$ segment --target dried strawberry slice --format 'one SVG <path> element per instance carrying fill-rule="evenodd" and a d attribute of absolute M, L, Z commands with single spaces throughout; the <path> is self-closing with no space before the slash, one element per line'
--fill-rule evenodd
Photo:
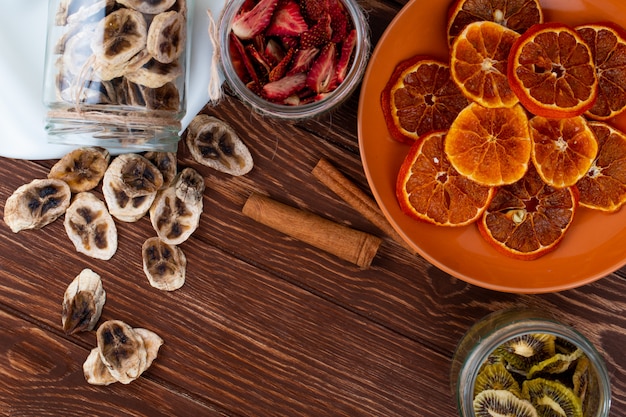
<path fill-rule="evenodd" d="M 336 43 L 343 42 L 347 35 L 349 30 L 350 21 L 346 12 L 345 8 L 339 0 L 329 0 L 329 14 L 331 19 L 331 23 L 330 23 L 332 31 L 331 41 Z"/>
<path fill-rule="evenodd" d="M 264 49 L 264 55 L 267 61 L 274 65 L 275 65 L 283 59 L 285 55 L 285 51 L 276 39 L 270 38 L 267 42 Z"/>
<path fill-rule="evenodd" d="M 251 91 L 257 95 L 261 96 L 262 94 L 262 86 L 258 83 L 254 81 L 250 81 L 250 82 L 246 84 L 246 87 L 251 90 Z"/>
<path fill-rule="evenodd" d="M 355 29 L 352 29 L 348 34 L 345 40 L 342 44 L 339 58 L 336 69 L 336 80 L 339 85 L 344 80 L 347 73 L 353 52 L 356 45 L 357 33 Z"/>
<path fill-rule="evenodd" d="M 269 81 L 271 82 L 276 81 L 282 78 L 286 75 L 288 67 L 294 54 L 294 49 L 290 49 L 283 59 L 270 71 L 269 76 Z"/>
<path fill-rule="evenodd" d="M 269 63 L 266 59 L 257 49 L 253 44 L 249 44 L 245 46 L 245 49 L 248 54 L 257 65 L 256 67 L 261 69 L 261 74 L 267 74 L 271 71 L 271 67 Z"/>
<path fill-rule="evenodd" d="M 230 37 L 229 35 L 230 41 L 229 46 L 231 50 L 236 50 L 239 58 L 241 59 L 241 62 L 246 70 L 248 77 L 239 77 L 245 82 L 251 78 L 255 83 L 259 83 L 259 77 L 255 69 L 246 52 L 246 48 L 237 36 L 236 36 L 231 32 Z"/>
<path fill-rule="evenodd" d="M 256 1 L 258 0 L 245 0 L 242 4 L 240 8 L 239 13 L 246 12 L 252 10 L 256 4 Z"/>
<path fill-rule="evenodd" d="M 307 75 L 304 72 L 292 75 L 288 75 L 276 81 L 268 83 L 263 86 L 262 92 L 263 96 L 272 101 L 281 101 L 298 92 L 306 86 Z"/>
<path fill-rule="evenodd" d="M 296 36 L 282 36 L 281 35 L 280 40 L 285 50 L 289 50 L 290 49 L 299 47 L 300 41 L 300 37 Z"/>
<path fill-rule="evenodd" d="M 228 46 L 231 59 L 231 62 L 237 76 L 246 84 L 251 78 L 248 70 L 246 64 L 247 57 L 242 55 L 243 47 L 240 42 L 235 36 L 231 34 L 231 40 Z"/>
<path fill-rule="evenodd" d="M 309 29 L 301 34 L 300 41 L 300 49 L 307 49 L 313 47 L 319 47 L 329 42 L 332 34 L 331 21 L 330 15 L 327 13 L 322 17 L 320 18 L 318 22 Z"/>
<path fill-rule="evenodd" d="M 280 3 L 275 11 L 271 21 L 265 33 L 268 36 L 296 36 L 307 30 L 308 26 L 303 17 L 300 10 L 300 6 L 293 0 L 288 0 L 280 2 Z"/>
<path fill-rule="evenodd" d="M 310 48 L 306 49 L 299 49 L 293 58 L 292 64 L 287 74 L 294 74 L 300 72 L 304 72 L 308 71 L 319 51 L 319 49 L 315 48 Z"/>
<path fill-rule="evenodd" d="M 251 10 L 241 11 L 234 17 L 232 25 L 232 32 L 241 39 L 251 39 L 265 30 L 270 23 L 273 14 L 279 0 L 260 0 Z"/>
<path fill-rule="evenodd" d="M 317 21 L 324 16 L 324 15 L 328 10 L 328 0 L 302 0 L 302 4 L 305 15 L 312 21 Z"/>
<path fill-rule="evenodd" d="M 335 79 L 336 69 L 336 44 L 329 41 L 322 49 L 318 57 L 313 64 L 307 76 L 306 83 L 309 88 L 317 93 L 324 93 L 329 91 L 332 87 Z"/>

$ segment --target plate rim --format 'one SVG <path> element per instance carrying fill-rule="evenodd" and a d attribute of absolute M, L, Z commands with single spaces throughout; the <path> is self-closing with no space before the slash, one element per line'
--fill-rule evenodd
<path fill-rule="evenodd" d="M 543 285 L 536 287 L 526 287 L 519 285 L 508 285 L 483 281 L 478 278 L 461 272 L 442 262 L 417 244 L 406 234 L 390 212 L 374 181 L 369 165 L 364 137 L 364 116 L 366 99 L 372 95 L 367 82 L 375 71 L 377 58 L 386 43 L 397 25 L 404 17 L 421 0 L 410 0 L 398 12 L 387 26 L 372 51 L 369 62 L 363 77 L 363 85 L 360 92 L 357 115 L 357 133 L 359 149 L 364 171 L 371 191 L 379 207 L 391 225 L 404 240 L 408 244 L 423 258 L 432 265 L 454 277 L 473 285 L 491 290 L 510 293 L 528 294 L 553 293 L 580 287 L 596 281 L 618 270 L 626 264 L 626 255 L 618 262 L 608 262 L 611 264 L 599 268 L 586 276 L 564 284 Z M 513 269 L 516 262 L 521 262 L 520 265 L 536 261 L 518 261 L 509 257 Z M 402 61 L 400 56 L 395 64 Z M 496 256 L 507 257 L 497 253 Z"/>

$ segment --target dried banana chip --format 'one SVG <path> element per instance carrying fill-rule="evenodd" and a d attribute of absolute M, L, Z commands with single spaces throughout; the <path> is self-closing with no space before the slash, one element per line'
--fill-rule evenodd
<path fill-rule="evenodd" d="M 155 288 L 167 291 L 173 291 L 180 288 L 185 283 L 186 265 L 186 258 L 182 250 L 176 246 L 167 244 L 157 237 L 153 237 L 146 240 L 142 247 L 143 269 L 151 285 Z"/>
<path fill-rule="evenodd" d="M 156 15 L 150 25 L 147 35 L 146 46 L 149 53 L 158 61 L 165 64 L 173 62 L 179 58 L 185 48 L 186 36 L 186 20 L 183 15 L 175 11 L 170 11 Z"/>
<path fill-rule="evenodd" d="M 171 245 L 178 245 L 186 241 L 197 228 L 203 208 L 204 181 L 201 175 L 191 168 L 185 168 L 177 177 L 173 185 L 160 191 L 150 209 L 151 223 L 162 241 Z"/>
<path fill-rule="evenodd" d="M 99 275 L 91 270 L 86 268 L 70 283 L 65 292 L 62 307 L 62 321 L 63 329 L 66 333 L 71 334 L 82 331 L 90 331 L 94 329 L 96 324 L 99 319 L 106 300 L 106 293 L 103 287 L 101 279 Z"/>
<path fill-rule="evenodd" d="M 145 103 L 145 106 L 148 110 L 163 111 L 167 112 L 178 111 L 180 106 L 180 96 L 179 91 L 175 84 L 170 82 L 158 88 L 150 88 L 142 86 L 139 86 Z"/>
<path fill-rule="evenodd" d="M 109 320 L 100 325 L 96 333 L 98 347 L 101 360 L 115 379 L 123 384 L 127 384 L 138 378 L 146 368 L 147 360 L 147 351 L 142 337 L 138 334 L 128 325 L 122 321 L 118 320 Z"/>
<path fill-rule="evenodd" d="M 116 94 L 118 99 L 118 103 L 122 105 L 145 107 L 145 99 L 143 98 L 143 94 L 141 90 L 141 86 L 131 82 L 124 76 L 119 82 L 115 83 L 116 90 Z"/>
<path fill-rule="evenodd" d="M 110 154 L 106 149 L 99 147 L 84 147 L 72 151 L 62 157 L 51 169 L 47 177 L 66 181 L 73 193 L 77 193 L 91 190 L 96 187 L 103 177 L 110 160 Z"/>
<path fill-rule="evenodd" d="M 111 215 L 122 221 L 131 222 L 138 220 L 146 214 L 154 200 L 157 192 L 163 186 L 163 177 L 158 168 L 142 155 L 136 154 L 121 154 L 112 161 L 104 175 L 102 190 Z"/>
<path fill-rule="evenodd" d="M 7 199 L 4 210 L 4 220 L 14 233 L 27 229 L 38 229 L 43 227 L 52 222 L 65 213 L 70 203 L 71 193 L 69 186 L 63 181 L 55 179 L 36 179 L 29 183 L 21 186 Z"/>
<path fill-rule="evenodd" d="M 143 347 L 139 348 L 145 356 L 145 361 L 137 376 L 133 377 L 124 376 L 119 382 L 128 384 L 140 376 L 143 372 L 149 368 L 158 355 L 158 351 L 163 344 L 163 339 L 155 333 L 149 330 L 141 328 L 131 328 L 121 321 L 117 321 L 108 325 L 112 329 L 120 328 L 122 331 L 114 335 L 110 334 L 106 337 L 114 336 L 110 339 L 109 344 L 113 344 L 115 335 L 122 339 L 131 330 L 134 342 L 138 338 L 143 342 Z M 109 367 L 103 361 L 100 346 L 92 349 L 83 366 L 84 375 L 88 383 L 95 385 L 108 385 L 118 381 L 114 375 L 117 375 L 116 370 L 112 373 Z M 129 352 L 123 351 L 126 343 L 118 343 L 119 347 L 119 351 L 114 357 L 125 357 L 130 358 L 134 352 Z M 129 364 L 127 363 L 121 367 L 123 369 L 122 373 L 125 374 L 126 367 L 130 368 Z M 134 345 L 130 349 L 135 349 Z"/>
<path fill-rule="evenodd" d="M 73 200 L 66 213 L 64 223 L 67 234 L 78 252 L 89 256 L 98 259 L 108 260 L 114 255 L 117 249 L 117 230 L 113 219 L 107 209 L 106 205 L 92 193 L 88 192 L 83 192 L 76 195 Z"/>
<path fill-rule="evenodd" d="M 175 152 L 164 152 L 152 151 L 144 154 L 144 157 L 154 164 L 161 173 L 163 177 L 163 187 L 169 186 L 177 175 L 177 156 Z"/>
<path fill-rule="evenodd" d="M 187 4 L 186 0 L 177 0 L 175 4 L 168 10 L 172 10 L 175 11 L 179 13 L 186 18 L 187 16 L 188 11 Z"/>
<path fill-rule="evenodd" d="M 143 66 L 135 70 L 125 74 L 126 78 L 131 82 L 151 88 L 159 88 L 181 76 L 183 72 L 182 67 L 177 61 L 168 64 L 164 64 L 156 60 L 152 59 Z"/>
<path fill-rule="evenodd" d="M 222 172 L 237 176 L 247 174 L 253 167 L 253 159 L 247 147 L 239 137 L 234 129 L 226 123 L 215 117 L 204 114 L 198 114 L 192 120 L 187 129 L 186 143 L 194 160 L 202 164 Z"/>
<path fill-rule="evenodd" d="M 175 4 L 177 0 L 117 0 L 117 2 L 125 6 L 146 14 L 158 14 L 163 12 L 167 10 Z"/>
<path fill-rule="evenodd" d="M 156 358 L 157 358 L 159 349 L 164 343 L 163 339 L 154 332 L 143 328 L 133 328 L 134 332 L 142 338 L 146 352 L 146 361 L 144 371 L 148 369 Z"/>
<path fill-rule="evenodd" d="M 89 384 L 96 385 L 109 385 L 118 381 L 111 374 L 108 369 L 101 360 L 99 349 L 97 347 L 92 349 L 83 365 L 83 371 L 85 378 Z"/>
<path fill-rule="evenodd" d="M 105 81 L 109 81 L 119 77 L 125 76 L 127 73 L 135 71 L 139 69 L 151 60 L 150 54 L 144 49 L 139 52 L 127 61 L 116 63 L 107 63 L 106 61 L 98 60 L 94 63 L 94 69 L 95 78 Z"/>
<path fill-rule="evenodd" d="M 174 183 L 174 187 L 176 191 L 176 196 L 184 202 L 195 207 L 199 207 L 200 211 L 202 211 L 202 201 L 205 188 L 204 178 L 194 168 L 184 168 L 177 176 Z"/>
<path fill-rule="evenodd" d="M 145 18 L 141 13 L 134 10 L 121 8 L 111 13 L 99 22 L 96 28 L 92 39 L 91 46 L 97 58 L 101 63 L 105 63 L 112 66 L 116 66 L 130 61 L 130 59 L 143 50 L 146 46 L 147 34 L 147 24 Z"/>

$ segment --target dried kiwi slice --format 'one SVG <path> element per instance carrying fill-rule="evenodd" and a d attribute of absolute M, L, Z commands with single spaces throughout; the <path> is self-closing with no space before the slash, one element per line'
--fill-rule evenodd
<path fill-rule="evenodd" d="M 539 417 L 583 417 L 582 406 L 580 399 L 567 387 L 563 384 L 557 381 L 548 380 L 543 378 L 535 378 L 535 379 L 524 381 L 522 385 L 522 395 L 529 400 L 535 408 Z"/>
<path fill-rule="evenodd" d="M 540 334 L 527 334 L 516 337 L 506 342 L 497 349 L 512 370 L 524 375 L 529 371 L 532 366 L 555 355 L 555 344 L 556 336 L 551 334 L 542 333 Z"/>
<path fill-rule="evenodd" d="M 582 403 L 583 413 L 583 417 L 590 417 L 595 415 L 600 406 L 599 401 L 600 401 L 598 393 L 599 392 L 598 381 L 593 372 L 592 373 L 591 363 L 587 356 L 583 355 L 577 362 L 572 378 L 574 394 L 579 397 Z"/>
<path fill-rule="evenodd" d="M 521 390 L 519 384 L 507 369 L 503 363 L 495 363 L 484 366 L 483 368 L 476 378 L 474 386 L 474 396 L 477 396 L 481 392 L 487 390 L 506 390 L 515 394 L 516 396 L 521 397 Z"/>
<path fill-rule="evenodd" d="M 573 392 L 584 402 L 589 385 L 590 381 L 590 363 L 589 359 L 585 355 L 578 360 L 572 379 L 573 381 Z"/>
<path fill-rule="evenodd" d="M 570 354 L 579 348 L 575 345 L 575 344 L 563 338 L 557 338 L 555 342 L 555 345 L 556 353 Z"/>
<path fill-rule="evenodd" d="M 529 401 L 519 398 L 509 391 L 505 390 L 484 390 L 475 397 L 473 404 L 474 412 L 476 417 L 510 416 L 523 417 L 538 417 L 537 411 Z"/>
<path fill-rule="evenodd" d="M 538 376 L 544 376 L 548 374 L 559 374 L 567 371 L 577 360 L 583 356 L 583 353 L 581 349 L 577 349 L 570 354 L 557 354 L 532 366 L 528 372 L 527 376 L 529 379 Z"/>

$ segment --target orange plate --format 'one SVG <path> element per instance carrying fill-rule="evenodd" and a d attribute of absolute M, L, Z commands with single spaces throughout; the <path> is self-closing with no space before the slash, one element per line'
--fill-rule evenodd
<path fill-rule="evenodd" d="M 360 150 L 367 179 L 375 197 L 384 214 L 399 233 L 421 256 L 445 272 L 474 285 L 505 292 L 526 293 L 540 293 L 560 291 L 590 283 L 626 265 L 626 207 L 611 215 L 582 208 L 577 212 L 572 226 L 558 248 L 553 252 L 535 261 L 520 261 L 508 258 L 496 252 L 480 236 L 475 225 L 459 228 L 445 228 L 415 221 L 401 212 L 395 196 L 396 176 L 409 147 L 392 139 L 387 130 L 380 106 L 380 95 L 396 64 L 416 54 L 428 55 L 447 61 L 448 53 L 445 30 L 447 9 L 452 0 L 412 0 L 401 10 L 388 27 L 375 48 L 363 80 L 358 115 L 358 133 Z M 601 21 L 612 20 L 626 27 L 626 3 L 622 0 L 546 0 L 542 2 L 545 21 L 559 21 L 573 25 Z M 626 114 L 611 123 L 626 132 Z"/>

